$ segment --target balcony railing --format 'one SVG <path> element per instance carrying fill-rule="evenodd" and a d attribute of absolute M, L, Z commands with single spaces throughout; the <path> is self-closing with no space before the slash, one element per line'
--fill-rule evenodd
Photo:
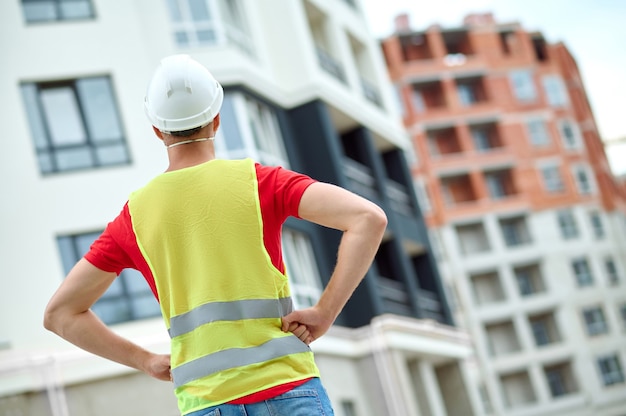
<path fill-rule="evenodd" d="M 319 63 L 322 68 L 327 72 L 340 81 L 345 84 L 347 82 L 345 73 L 343 68 L 341 64 L 337 60 L 324 50 L 320 47 L 316 47 L 316 51 L 318 58 Z"/>
<path fill-rule="evenodd" d="M 446 323 L 441 302 L 438 295 L 434 292 L 422 289 L 418 289 L 418 304 L 422 312 L 422 318 L 427 319 L 432 319 L 439 322 Z"/>
<path fill-rule="evenodd" d="M 391 180 L 386 180 L 386 191 L 389 198 L 392 206 L 394 210 L 407 216 L 411 216 L 415 214 L 413 214 L 412 206 L 409 195 L 407 191 L 405 186 L 395 181 Z"/>
<path fill-rule="evenodd" d="M 348 188 L 352 191 L 370 200 L 378 200 L 379 196 L 377 191 L 374 177 L 370 168 L 348 157 L 344 157 L 343 160 L 345 173 L 349 181 Z"/>
<path fill-rule="evenodd" d="M 361 78 L 361 84 L 364 97 L 371 102 L 377 106 L 382 108 L 382 99 L 379 90 L 375 86 L 375 85 L 365 79 Z"/>
<path fill-rule="evenodd" d="M 414 316 L 408 292 L 404 283 L 384 277 L 378 277 L 377 287 L 378 291 L 383 301 L 384 307 L 384 311 L 387 313 L 392 313 L 404 316 Z"/>

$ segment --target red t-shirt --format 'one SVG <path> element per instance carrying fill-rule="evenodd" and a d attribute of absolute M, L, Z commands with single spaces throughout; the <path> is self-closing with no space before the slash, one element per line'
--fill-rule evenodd
<path fill-rule="evenodd" d="M 263 226 L 263 238 L 264 244 L 274 266 L 284 274 L 285 270 L 282 256 L 281 239 L 281 231 L 284 221 L 290 216 L 298 218 L 298 209 L 302 195 L 308 186 L 316 182 L 308 176 L 278 167 L 270 167 L 261 165 L 255 164 L 258 185 L 258 189 Z M 92 245 L 89 252 L 85 255 L 85 259 L 98 268 L 105 271 L 119 273 L 126 268 L 136 269 L 141 272 L 158 300 L 158 295 L 152 272 L 140 251 L 133 230 L 128 205 L 126 203 L 120 214 L 111 222 L 107 226 L 103 233 Z M 248 404 L 268 399 L 281 394 L 307 381 L 307 379 L 281 385 L 240 398 L 229 403 L 235 404 Z"/>

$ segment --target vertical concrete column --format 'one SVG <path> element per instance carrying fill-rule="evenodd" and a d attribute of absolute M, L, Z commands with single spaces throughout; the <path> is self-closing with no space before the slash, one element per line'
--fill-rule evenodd
<path fill-rule="evenodd" d="M 447 414 L 444 403 L 442 398 L 437 379 L 432 363 L 421 359 L 417 364 L 417 366 L 421 379 L 424 384 L 423 387 L 426 393 L 426 397 L 428 398 L 428 405 L 430 409 L 430 416 L 447 416 Z"/>
<path fill-rule="evenodd" d="M 537 401 L 537 403 L 546 404 L 551 400 L 551 393 L 542 367 L 538 364 L 532 364 L 528 369 L 529 377 L 531 384 L 531 386 L 535 393 Z"/>
<path fill-rule="evenodd" d="M 397 387 L 402 398 L 406 414 L 406 415 L 425 416 L 420 414 L 416 400 L 416 398 L 412 388 L 413 383 L 409 372 L 406 358 L 403 353 L 397 350 L 390 350 L 391 360 L 393 361 L 393 365 L 396 370 Z"/>

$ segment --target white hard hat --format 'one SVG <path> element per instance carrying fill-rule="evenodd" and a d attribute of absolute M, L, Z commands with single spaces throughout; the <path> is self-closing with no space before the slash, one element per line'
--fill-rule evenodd
<path fill-rule="evenodd" d="M 148 86 L 144 102 L 146 114 L 151 123 L 159 130 L 165 132 L 174 132 L 188 130 L 209 124 L 219 112 L 223 101 L 223 88 L 214 78 L 208 69 L 187 55 L 173 55 L 162 59 L 160 65 L 156 70 Z"/>

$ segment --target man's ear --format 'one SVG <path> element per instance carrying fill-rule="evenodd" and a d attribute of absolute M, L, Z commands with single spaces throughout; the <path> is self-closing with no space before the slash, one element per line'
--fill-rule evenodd
<path fill-rule="evenodd" d="M 154 126 L 152 126 L 154 132 L 159 139 L 163 140 L 163 133 L 158 129 Z"/>
<path fill-rule="evenodd" d="M 213 133 L 215 134 L 217 131 L 220 125 L 220 114 L 218 113 L 215 117 L 212 122 L 213 126 Z"/>

